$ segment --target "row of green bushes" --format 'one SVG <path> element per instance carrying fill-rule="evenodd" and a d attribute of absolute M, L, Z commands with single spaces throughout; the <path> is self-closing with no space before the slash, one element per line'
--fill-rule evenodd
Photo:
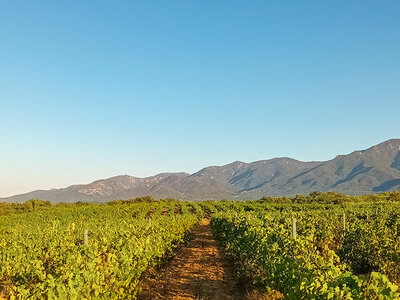
<path fill-rule="evenodd" d="M 308 195 L 297 195 L 294 197 L 288 197 L 284 196 L 278 197 L 274 197 L 268 196 L 255 201 L 259 202 L 280 203 L 311 203 L 334 204 L 349 203 L 353 202 L 357 203 L 362 202 L 400 202 L 400 191 L 385 192 L 378 194 L 372 194 L 356 196 L 351 196 L 339 193 L 314 191 Z M 46 209 L 52 206 L 88 205 L 91 204 L 86 202 L 64 203 L 60 203 L 54 204 L 49 201 L 45 201 L 38 199 L 30 199 L 23 203 L 0 203 L 0 215 L 30 211 L 34 211 L 40 209 Z M 127 200 L 117 200 L 108 202 L 109 205 L 120 204 L 144 202 L 150 203 L 159 201 L 150 196 L 143 196 Z M 177 201 L 173 199 L 161 199 L 164 201 Z"/>
<path fill-rule="evenodd" d="M 396 191 L 386 192 L 378 194 L 371 194 L 355 196 L 351 196 L 339 193 L 331 192 L 325 192 L 315 191 L 307 195 L 297 195 L 293 197 L 288 197 L 284 196 L 278 197 L 273 197 L 269 196 L 260 199 L 259 202 L 284 203 L 312 203 L 335 204 L 356 202 L 383 202 L 387 201 L 394 202 L 400 202 L 400 191 Z"/>

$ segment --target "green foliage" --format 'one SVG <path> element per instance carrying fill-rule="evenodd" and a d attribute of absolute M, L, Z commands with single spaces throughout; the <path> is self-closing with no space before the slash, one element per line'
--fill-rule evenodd
<path fill-rule="evenodd" d="M 284 197 L 267 197 L 256 201 L 182 202 L 171 199 L 158 201 L 148 196 L 96 205 L 82 202 L 53 204 L 35 198 L 19 204 L 0 203 L 0 298 L 23 299 L 127 299 L 136 297 L 138 283 L 147 269 L 157 264 L 180 244 L 192 227 L 205 213 L 212 217 L 212 227 L 235 265 L 238 277 L 250 282 L 262 292 L 273 290 L 284 294 L 286 299 L 395 299 L 399 297 L 400 267 L 400 192 L 389 192 L 375 195 L 351 196 L 329 192 L 314 192 L 309 195 L 298 195 L 292 198 Z M 297 239 L 293 240 L 291 233 L 291 217 L 297 218 Z M 89 232 L 89 246 L 83 245 L 83 232 L 86 228 Z M 346 229 L 343 228 L 343 213 L 345 213 Z"/>
<path fill-rule="evenodd" d="M 400 282 L 400 259 L 398 250 L 400 246 L 398 211 L 398 203 L 381 204 L 377 203 L 336 205 L 332 204 L 270 204 L 254 202 L 231 202 L 207 203 L 205 209 L 211 212 L 213 228 L 226 249 L 227 254 L 235 264 L 237 275 L 246 281 L 250 281 L 261 291 L 271 288 L 284 294 L 287 299 L 397 299 L 399 292 L 396 283 Z M 291 217 L 297 218 L 297 240 L 291 237 Z M 343 214 L 345 210 L 347 218 L 346 231 L 343 230 Z M 312 197 L 322 197 L 317 194 Z"/>
<path fill-rule="evenodd" d="M 77 205 L 55 206 L 47 210 L 37 210 L 19 214 L 10 214 L 0 219 L 0 295 L 16 299 L 134 299 L 137 292 L 137 285 L 143 273 L 149 268 L 157 264 L 183 241 L 184 237 L 198 220 L 198 216 L 184 209 L 182 214 L 174 214 L 175 203 L 153 202 L 139 203 L 135 202 L 111 205 Z M 83 245 L 83 232 L 85 228 L 89 233 L 89 242 L 87 246 Z M 33 208 L 33 203 L 41 205 L 41 202 L 29 201 Z M 171 208 L 167 213 L 163 213 L 165 208 Z"/>
<path fill-rule="evenodd" d="M 289 197 L 265 197 L 260 199 L 259 202 L 278 203 L 282 204 L 285 203 L 297 203 L 301 204 L 310 203 L 333 204 L 371 202 L 400 202 L 400 191 L 385 192 L 380 194 L 371 195 L 351 196 L 339 193 L 331 192 L 325 192 L 315 191 L 307 195 L 297 195 L 291 198 Z"/>
<path fill-rule="evenodd" d="M 22 213 L 26 212 L 31 211 L 46 209 L 52 206 L 52 205 L 49 201 L 45 201 L 37 199 L 32 199 L 28 200 L 24 203 L 0 203 L 0 215 L 5 215 L 15 213 Z"/>

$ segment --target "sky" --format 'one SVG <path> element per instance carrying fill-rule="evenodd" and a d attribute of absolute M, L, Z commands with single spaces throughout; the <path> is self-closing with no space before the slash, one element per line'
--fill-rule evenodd
<path fill-rule="evenodd" d="M 326 160 L 400 136 L 400 1 L 217 1 L 0 1 L 0 197 L 41 189 L 58 188 L 124 174 L 143 177 L 163 172 L 185 171 L 191 173 L 209 165 L 223 165 L 237 160 L 248 162 L 286 156 L 304 161 Z"/>

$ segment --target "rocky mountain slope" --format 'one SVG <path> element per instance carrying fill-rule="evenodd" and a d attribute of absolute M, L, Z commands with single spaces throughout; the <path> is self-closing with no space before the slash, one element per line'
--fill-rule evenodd
<path fill-rule="evenodd" d="M 145 178 L 140 178 L 124 175 L 96 181 L 86 185 L 74 185 L 63 189 L 41 190 L 1 199 L 0 201 L 13 202 L 19 202 L 34 198 L 58 202 L 72 202 L 81 201 L 100 202 L 118 199 L 127 199 L 140 196 L 150 195 L 156 198 L 174 198 L 186 200 L 225 199 L 255 199 L 270 195 L 286 195 L 305 194 L 316 190 L 341 192 L 349 194 L 358 194 L 378 192 L 393 190 L 400 190 L 400 139 L 392 139 L 365 150 L 353 152 L 347 155 L 340 155 L 331 160 L 323 162 L 303 162 L 284 157 L 247 163 L 238 161 L 222 166 L 215 166 L 207 167 L 193 174 L 181 173 L 164 173 Z"/>

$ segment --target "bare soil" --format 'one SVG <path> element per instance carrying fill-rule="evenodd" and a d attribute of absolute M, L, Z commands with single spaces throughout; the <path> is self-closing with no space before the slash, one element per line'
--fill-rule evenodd
<path fill-rule="evenodd" d="M 245 299 L 246 297 L 237 287 L 236 282 L 233 276 L 229 261 L 223 257 L 222 253 L 214 237 L 209 224 L 210 219 L 202 219 L 194 231 L 194 237 L 187 247 L 182 248 L 168 267 L 163 270 L 154 278 L 147 278 L 141 284 L 141 291 L 138 296 L 138 300 L 163 299 L 174 299 L 178 300 L 189 299 L 203 299 L 207 300 L 216 299 L 220 300 L 227 299 Z"/>

